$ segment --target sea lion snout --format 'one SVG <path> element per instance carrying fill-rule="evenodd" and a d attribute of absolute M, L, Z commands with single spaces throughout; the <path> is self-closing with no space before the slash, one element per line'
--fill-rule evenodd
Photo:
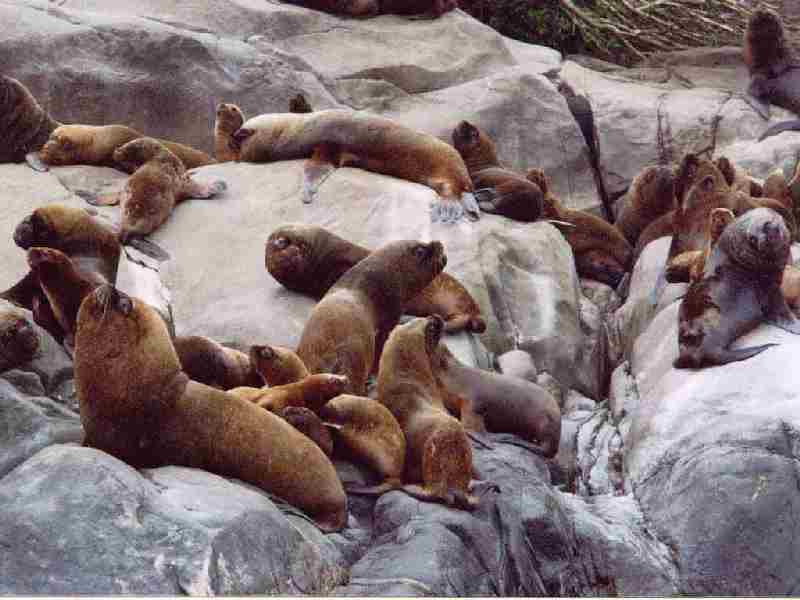
<path fill-rule="evenodd" d="M 13 238 L 17 246 L 24 249 L 30 248 L 34 243 L 36 231 L 32 215 L 30 215 L 19 223 L 15 230 Z"/>

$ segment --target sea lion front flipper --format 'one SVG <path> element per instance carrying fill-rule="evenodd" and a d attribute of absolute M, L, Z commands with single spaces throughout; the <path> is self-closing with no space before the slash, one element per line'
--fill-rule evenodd
<path fill-rule="evenodd" d="M 25 160 L 28 165 L 34 170 L 38 172 L 48 172 L 49 168 L 41 159 L 38 152 L 30 152 L 25 155 Z"/>
<path fill-rule="evenodd" d="M 120 203 L 121 193 L 117 192 L 106 194 L 98 194 L 85 190 L 76 190 L 74 193 L 91 205 L 98 206 L 115 206 Z"/>
<path fill-rule="evenodd" d="M 314 149 L 312 157 L 305 162 L 303 172 L 303 202 L 307 204 L 311 204 L 323 182 L 335 171 L 337 162 L 335 158 L 336 152 L 334 148 L 326 144 L 322 144 Z"/>
<path fill-rule="evenodd" d="M 800 118 L 795 120 L 789 120 L 778 123 L 770 127 L 759 136 L 758 141 L 760 142 L 769 137 L 776 135 L 785 131 L 800 131 Z"/>
<path fill-rule="evenodd" d="M 171 256 L 168 252 L 155 243 L 144 238 L 136 237 L 131 237 L 126 240 L 126 244 L 134 248 L 153 259 L 160 262 L 164 262 L 170 260 Z"/>
<path fill-rule="evenodd" d="M 791 311 L 788 306 L 780 288 L 778 287 L 763 300 L 763 310 L 766 322 L 794 334 L 800 334 L 800 322 Z"/>
<path fill-rule="evenodd" d="M 203 199 L 210 198 L 219 194 L 227 189 L 227 183 L 223 180 L 219 179 L 208 183 L 203 183 L 189 177 L 187 182 L 183 186 L 183 193 L 182 198 L 188 198 Z"/>
<path fill-rule="evenodd" d="M 752 94 L 749 93 L 744 95 L 744 100 L 759 116 L 768 121 L 770 118 L 770 106 L 769 102 L 761 99 Z"/>
<path fill-rule="evenodd" d="M 34 298 L 41 295 L 41 288 L 38 277 L 33 271 L 29 271 L 24 277 L 12 287 L 0 293 L 1 298 L 25 309 L 32 310 Z"/>

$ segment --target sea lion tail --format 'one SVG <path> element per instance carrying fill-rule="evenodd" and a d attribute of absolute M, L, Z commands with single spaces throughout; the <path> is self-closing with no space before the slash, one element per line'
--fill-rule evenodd
<path fill-rule="evenodd" d="M 49 168 L 42 160 L 38 152 L 30 152 L 25 155 L 25 160 L 28 165 L 34 170 L 38 172 L 48 172 Z"/>
<path fill-rule="evenodd" d="M 800 119 L 793 120 L 789 120 L 778 123 L 770 127 L 759 136 L 758 143 L 769 137 L 780 134 L 785 131 L 800 131 Z"/>

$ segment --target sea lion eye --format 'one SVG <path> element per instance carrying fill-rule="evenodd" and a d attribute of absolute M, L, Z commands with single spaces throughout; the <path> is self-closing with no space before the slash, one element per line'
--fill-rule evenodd
<path fill-rule="evenodd" d="M 414 249 L 414 253 L 415 257 L 419 260 L 423 260 L 427 258 L 429 254 L 429 250 L 426 246 L 422 245 L 417 245 Z"/>
<path fill-rule="evenodd" d="M 279 250 L 282 250 L 286 248 L 291 244 L 288 238 L 282 236 L 275 239 L 272 243 L 275 248 Z"/>

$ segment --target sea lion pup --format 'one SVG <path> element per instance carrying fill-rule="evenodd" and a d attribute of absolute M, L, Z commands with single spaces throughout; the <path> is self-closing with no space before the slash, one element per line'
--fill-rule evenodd
<path fill-rule="evenodd" d="M 633 250 L 619 229 L 599 217 L 583 211 L 564 208 L 550 191 L 547 179 L 543 171 L 535 168 L 528 171 L 526 177 L 537 185 L 544 192 L 543 217 L 571 223 L 574 227 L 560 229 L 573 251 L 576 269 L 580 277 L 593 279 L 616 288 L 631 266 L 633 255 Z"/>
<path fill-rule="evenodd" d="M 26 317 L 11 310 L 2 310 L 0 314 L 0 373 L 16 368 L 32 360 L 38 351 L 40 342 L 38 334 Z"/>
<path fill-rule="evenodd" d="M 189 198 L 209 198 L 225 190 L 227 186 L 223 180 L 216 180 L 208 184 L 201 183 L 192 179 L 180 159 L 155 138 L 140 137 L 117 148 L 113 153 L 114 162 L 134 170 L 121 193 L 96 197 L 88 195 L 82 196 L 92 205 L 109 205 L 122 204 L 122 218 L 120 230 L 120 240 L 125 243 L 134 236 L 144 236 L 156 230 L 169 217 L 177 203 Z"/>
<path fill-rule="evenodd" d="M 624 203 L 615 224 L 625 237 L 631 246 L 636 246 L 640 236 L 648 226 L 675 208 L 675 173 L 671 167 L 663 166 L 647 166 L 632 181 L 625 197 Z"/>
<path fill-rule="evenodd" d="M 27 88 L 20 81 L 4 75 L 0 75 L 0 137 L 3 141 L 0 151 L 0 163 L 25 161 L 27 155 L 31 154 L 31 159 L 35 164 L 38 158 L 35 154 L 44 144 L 59 125 L 40 105 Z"/>
<path fill-rule="evenodd" d="M 677 368 L 698 368 L 709 365 L 721 365 L 755 356 L 774 344 L 732 350 L 729 346 L 737 338 L 765 321 L 793 333 L 800 334 L 800 323 L 789 310 L 781 290 L 781 281 L 790 252 L 790 237 L 784 221 L 779 214 L 769 208 L 757 208 L 747 212 L 726 227 L 712 249 L 701 280 L 691 284 L 680 305 L 678 337 L 679 355 L 673 364 Z"/>
<path fill-rule="evenodd" d="M 432 357 L 433 372 L 439 385 L 444 404 L 450 412 L 460 417 L 464 430 L 477 432 L 512 433 L 532 444 L 532 449 L 546 458 L 554 456 L 558 451 L 561 428 L 561 411 L 554 397 L 542 387 L 520 378 L 469 367 L 460 363 L 444 344 L 439 344 Z"/>
<path fill-rule="evenodd" d="M 333 452 L 334 444 L 332 435 L 328 426 L 324 424 L 318 416 L 306 407 L 287 406 L 276 414 L 310 439 L 324 452 L 326 456 L 331 457 Z"/>
<path fill-rule="evenodd" d="M 246 400 L 276 414 L 288 406 L 305 407 L 318 414 L 320 409 L 333 398 L 341 394 L 349 383 L 346 376 L 324 373 L 308 375 L 298 381 L 278 386 L 266 386 L 258 388 L 250 387 L 240 387 L 232 389 L 229 393 L 242 399 Z"/>
<path fill-rule="evenodd" d="M 287 289 L 320 298 L 331 288 L 345 272 L 370 254 L 369 250 L 348 241 L 321 227 L 301 224 L 290 224 L 279 227 L 270 234 L 265 247 L 265 265 L 270 274 Z M 447 273 L 441 273 L 419 294 L 410 300 L 404 307 L 404 313 L 417 316 L 428 316 L 437 313 L 445 319 L 446 331 L 455 332 L 464 329 L 477 333 L 485 332 L 486 326 L 477 303 L 459 281 Z"/>
<path fill-rule="evenodd" d="M 350 383 L 347 393 L 365 396 L 367 378 L 382 349 L 389 332 L 398 322 L 404 306 L 442 271 L 447 261 L 443 246 L 438 240 L 428 243 L 405 240 L 386 244 L 347 271 L 330 289 L 312 311 L 304 328 L 297 349 L 297 354 L 310 373 L 330 373 L 347 375 Z"/>
<path fill-rule="evenodd" d="M 61 125 L 51 133 L 49 139 L 39 151 L 36 156 L 41 165 L 28 161 L 32 168 L 39 170 L 43 167 L 73 165 L 92 165 L 116 167 L 122 166 L 114 160 L 114 150 L 131 141 L 145 136 L 139 132 L 124 125 L 112 125 L 98 126 L 73 124 L 75 125 Z M 159 141 L 180 159 L 187 170 L 217 162 L 204 152 L 182 144 L 159 139 Z"/>
<path fill-rule="evenodd" d="M 240 108 L 236 105 L 231 103 L 221 103 L 217 105 L 216 111 L 214 135 L 214 149 L 215 157 L 218 162 L 225 162 L 239 160 L 239 152 L 231 146 L 232 135 L 241 127 L 245 120 L 244 115 Z"/>
<path fill-rule="evenodd" d="M 254 368 L 268 386 L 278 386 L 298 381 L 309 374 L 305 365 L 295 352 L 290 349 L 278 346 L 260 345 L 252 345 L 249 352 L 249 359 Z"/>
<path fill-rule="evenodd" d="M 252 365 L 248 354 L 234 349 L 225 347 L 210 338 L 201 336 L 178 336 L 172 341 L 180 360 L 182 369 L 192 380 L 227 391 L 234 388 L 246 386 L 253 387 L 263 387 L 263 382 L 261 377 Z"/>
<path fill-rule="evenodd" d="M 172 465 L 200 468 L 225 476 L 241 479 L 279 497 L 308 514 L 324 532 L 340 531 L 346 524 L 346 496 L 332 464 L 319 447 L 278 416 L 227 393 L 191 380 L 183 371 L 163 319 L 150 306 L 107 285 L 98 288 L 85 299 L 79 311 L 75 360 L 76 385 L 86 445 L 106 452 L 136 468 L 150 468 Z"/>
<path fill-rule="evenodd" d="M 431 366 L 431 361 L 443 329 L 443 321 L 434 316 L 426 318 L 416 318 L 406 324 L 395 327 L 388 339 L 381 357 L 377 384 L 378 399 L 396 418 L 405 436 L 406 454 L 402 490 L 421 500 L 442 502 L 462 509 L 471 510 L 477 506 L 479 500 L 469 492 L 472 469 L 472 449 L 463 425 L 445 410 L 442 397 Z"/>
<path fill-rule="evenodd" d="M 485 212 L 502 215 L 512 219 L 524 222 L 530 222 L 538 220 L 542 214 L 543 192 L 538 186 L 524 177 L 502 167 L 497 156 L 495 145 L 482 130 L 466 121 L 461 121 L 454 129 L 451 135 L 454 146 L 465 162 L 475 190 L 474 194 L 481 209 Z"/>
<path fill-rule="evenodd" d="M 241 161 L 264 162 L 307 158 L 304 169 L 303 202 L 312 202 L 320 184 L 339 166 L 356 167 L 426 185 L 438 193 L 439 200 L 432 205 L 431 220 L 456 221 L 466 212 L 468 218 L 478 220 L 480 211 L 473 195 L 473 187 L 466 166 L 456 150 L 436 137 L 410 128 L 390 119 L 369 114 L 342 110 L 325 110 L 304 114 L 285 113 L 260 115 L 247 120 L 233 136 L 231 142 Z"/>

